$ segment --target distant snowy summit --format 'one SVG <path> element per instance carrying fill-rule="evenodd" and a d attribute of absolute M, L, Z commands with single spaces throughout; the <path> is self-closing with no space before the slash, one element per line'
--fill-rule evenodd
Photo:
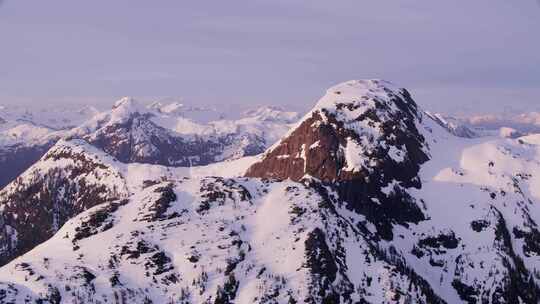
<path fill-rule="evenodd" d="M 452 134 L 459 137 L 468 138 L 475 138 L 483 136 L 483 134 L 459 120 L 453 117 L 447 116 L 437 113 L 426 112 L 430 117 L 440 125 L 446 129 Z"/>
<path fill-rule="evenodd" d="M 198 123 L 206 123 L 218 120 L 227 119 L 225 112 L 220 111 L 216 107 L 208 106 L 202 106 L 190 105 L 182 102 L 175 99 L 165 99 L 163 100 L 156 101 L 147 106 L 148 108 L 156 111 L 162 114 L 171 116 L 182 117 L 186 118 Z"/>
<path fill-rule="evenodd" d="M 292 117 L 292 113 L 274 111 L 275 118 L 271 121 L 264 115 L 255 116 L 251 115 L 237 120 L 219 120 L 202 123 L 185 117 L 182 112 L 166 111 L 162 109 L 170 107 L 162 104 L 156 111 L 156 103 L 146 108 L 132 98 L 127 97 L 119 100 L 111 110 L 99 114 L 85 123 L 67 133 L 67 138 L 81 138 L 112 155 L 121 161 L 127 163 L 134 162 L 186 167 L 191 166 L 205 165 L 220 161 L 259 154 L 288 130 Z"/>
<path fill-rule="evenodd" d="M 428 159 L 424 136 L 416 127 L 422 123 L 422 112 L 405 89 L 396 89 L 391 83 L 381 80 L 359 80 L 344 83 L 330 88 L 311 111 L 279 142 L 266 152 L 261 162 L 253 167 L 248 173 L 256 176 L 265 177 L 301 179 L 305 175 L 313 176 L 322 180 L 333 181 L 350 179 L 359 176 L 366 177 L 370 172 L 382 169 L 380 161 L 386 159 L 398 166 L 413 161 L 416 167 Z"/>

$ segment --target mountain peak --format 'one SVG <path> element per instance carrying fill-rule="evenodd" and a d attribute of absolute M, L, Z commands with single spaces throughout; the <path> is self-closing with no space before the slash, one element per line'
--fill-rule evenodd
<path fill-rule="evenodd" d="M 354 101 L 359 98 L 366 98 L 387 99 L 389 93 L 398 94 L 400 90 L 392 83 L 386 80 L 374 79 L 364 79 L 362 80 L 351 80 L 337 84 L 327 90 L 325 96 L 319 100 L 315 107 L 316 108 L 332 107 L 336 102 L 349 101 Z"/>
<path fill-rule="evenodd" d="M 335 115 L 337 119 L 347 124 L 355 124 L 347 127 L 357 130 L 362 129 L 377 129 L 378 125 L 366 125 L 361 123 L 376 120 L 386 121 L 390 116 L 395 116 L 397 113 L 402 112 L 418 119 L 422 118 L 416 104 L 405 89 L 399 88 L 389 81 L 374 79 L 366 80 L 352 80 L 341 83 L 328 89 L 326 93 L 317 103 L 311 113 L 318 111 L 324 114 Z M 377 120 L 374 116 L 378 116 Z"/>
<path fill-rule="evenodd" d="M 113 112 L 117 112 L 142 113 L 146 112 L 146 110 L 144 106 L 140 104 L 137 100 L 132 97 L 123 97 L 114 103 L 112 110 Z"/>
<path fill-rule="evenodd" d="M 365 177 L 384 167 L 390 162 L 399 167 L 412 162 L 417 166 L 427 160 L 427 148 L 424 144 L 424 137 L 416 127 L 422 120 L 421 112 L 407 90 L 396 88 L 392 83 L 382 80 L 352 80 L 331 87 L 315 106 L 287 136 L 267 151 L 262 161 L 252 166 L 248 172 L 248 176 L 298 180 L 308 175 L 324 180 L 331 181 L 348 180 Z"/>
<path fill-rule="evenodd" d="M 111 122 L 114 123 L 121 122 L 132 117 L 135 114 L 144 114 L 149 111 L 144 107 L 136 100 L 132 97 L 124 97 L 115 102 L 110 113 L 111 115 Z"/>
<path fill-rule="evenodd" d="M 421 180 L 419 176 L 420 166 L 429 159 L 426 130 L 428 126 L 423 126 L 422 114 L 406 89 L 396 89 L 388 82 L 376 80 L 359 80 L 346 82 L 330 88 L 314 107 L 287 136 L 267 151 L 259 162 L 253 164 L 246 172 L 246 176 L 253 177 L 310 182 L 312 177 L 335 190 L 340 199 L 347 204 L 348 208 L 366 216 L 376 226 L 380 236 L 388 240 L 393 238 L 392 223 L 417 223 L 425 218 L 415 201 L 407 192 L 408 188 L 422 188 Z"/>

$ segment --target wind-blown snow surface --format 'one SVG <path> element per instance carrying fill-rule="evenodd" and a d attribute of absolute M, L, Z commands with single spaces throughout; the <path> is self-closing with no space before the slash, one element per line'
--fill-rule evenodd
<path fill-rule="evenodd" d="M 0 269 L 0 300 L 7 302 L 41 301 L 46 302 L 159 303 L 537 303 L 539 298 L 540 234 L 537 224 L 540 220 L 540 147 L 525 140 L 494 137 L 467 139 L 455 137 L 419 109 L 404 116 L 414 124 L 398 124 L 402 132 L 388 129 L 400 109 L 417 109 L 406 93 L 382 81 L 357 81 L 344 83 L 328 91 L 315 109 L 335 109 L 329 119 L 309 126 L 315 128 L 344 124 L 351 136 L 336 139 L 345 144 L 354 137 L 354 148 L 335 158 L 348 173 L 328 183 L 307 175 L 296 182 L 240 177 L 248 166 L 264 160 L 252 158 L 199 169 L 174 169 L 160 166 L 120 164 L 77 141 L 76 146 L 101 159 L 120 173 L 129 193 L 127 197 L 97 205 L 72 218 L 50 239 Z M 428 157 L 418 164 L 418 182 L 410 184 L 400 180 L 403 175 L 387 166 L 410 162 L 414 145 L 419 145 Z M 375 195 L 353 205 L 342 198 L 336 185 L 344 178 L 351 179 Z M 308 165 L 320 154 L 310 154 L 308 149 L 319 149 L 327 143 L 299 143 L 298 155 L 287 156 L 305 160 L 299 169 L 311 170 Z M 391 234 L 381 234 L 377 207 L 387 211 Z M 296 131 L 318 111 L 312 111 L 281 142 L 301 134 Z M 393 136 L 414 136 L 406 145 L 396 145 L 403 139 L 387 140 Z M 421 213 L 413 220 L 398 217 L 401 212 Z M 355 140 L 369 135 L 372 139 L 366 147 Z M 391 152 L 389 158 L 370 153 L 381 149 Z M 388 175 L 375 179 L 382 184 L 373 184 L 378 171 Z M 279 148 L 277 143 L 263 158 Z M 356 107 L 359 100 L 365 101 L 365 107 Z M 391 102 L 402 102 L 399 108 Z"/>

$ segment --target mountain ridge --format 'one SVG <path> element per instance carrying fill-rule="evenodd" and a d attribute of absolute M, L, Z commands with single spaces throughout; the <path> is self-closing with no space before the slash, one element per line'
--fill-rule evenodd
<path fill-rule="evenodd" d="M 261 108 L 245 114 L 243 118 L 236 120 L 223 120 L 200 123 L 187 118 L 181 113 L 160 113 L 154 107 L 141 104 L 131 97 L 126 97 L 117 101 L 109 111 L 94 113 L 92 109 L 84 111 L 82 115 L 93 114 L 90 118 L 76 127 L 67 127 L 61 130 L 56 130 L 51 127 L 41 127 L 29 122 L 22 123 L 16 119 L 17 115 L 10 115 L 13 119 L 0 127 L 0 165 L 4 170 L 0 180 L 0 189 L 13 180 L 33 164 L 61 139 L 84 139 L 126 163 L 137 162 L 175 166 L 199 166 L 259 154 L 287 131 L 291 122 L 296 118 L 297 114 L 274 108 Z M 72 118 L 68 115 L 67 121 L 76 121 L 78 116 Z M 24 114 L 29 117 L 37 117 L 33 114 Z M 52 120 L 46 117 L 45 121 Z"/>

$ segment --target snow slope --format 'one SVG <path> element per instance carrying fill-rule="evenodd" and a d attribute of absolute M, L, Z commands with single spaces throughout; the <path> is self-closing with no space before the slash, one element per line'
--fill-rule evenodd
<path fill-rule="evenodd" d="M 144 164 L 123 164 L 96 148 L 81 140 L 65 141 L 61 140 L 36 163 L 14 181 L 6 186 L 0 193 L 0 264 L 4 264 L 13 257 L 25 252 L 49 238 L 70 218 L 87 209 L 104 202 L 125 197 L 144 188 L 147 183 L 153 181 L 213 175 L 230 177 L 242 175 L 255 158 L 245 158 L 202 167 L 176 168 Z"/>

